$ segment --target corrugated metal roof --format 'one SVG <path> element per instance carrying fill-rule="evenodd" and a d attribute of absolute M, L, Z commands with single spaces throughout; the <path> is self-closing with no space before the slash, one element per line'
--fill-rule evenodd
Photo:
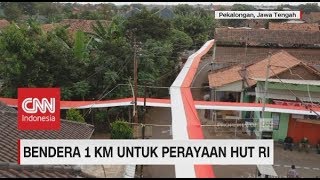
<path fill-rule="evenodd" d="M 290 84 L 294 84 L 309 85 L 320 86 L 320 80 L 302 80 L 286 79 L 281 79 L 281 81 L 278 79 L 268 79 L 268 82 L 284 83 Z M 265 79 L 261 78 L 251 78 L 257 81 L 265 81 Z"/>

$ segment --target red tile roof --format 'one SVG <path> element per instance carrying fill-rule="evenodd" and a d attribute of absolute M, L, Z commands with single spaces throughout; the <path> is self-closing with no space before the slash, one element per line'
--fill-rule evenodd
<path fill-rule="evenodd" d="M 318 23 L 283 23 L 269 22 L 269 29 L 272 30 L 287 30 L 304 31 L 319 31 L 319 27 Z"/>
<path fill-rule="evenodd" d="M 91 20 L 73 19 L 64 19 L 66 20 L 62 20 L 59 24 L 63 25 L 67 25 L 71 26 L 67 29 L 72 33 L 74 33 L 78 30 L 80 30 L 84 32 L 93 32 L 93 28 L 91 27 L 94 25 L 96 25 L 97 20 Z M 109 25 L 110 21 L 102 20 L 100 20 L 101 24 L 106 26 Z"/>
<path fill-rule="evenodd" d="M 43 26 L 42 24 L 42 29 L 46 32 L 53 30 L 54 28 L 58 26 L 58 24 L 44 24 Z"/>
<path fill-rule="evenodd" d="M 6 27 L 7 26 L 11 24 L 7 21 L 8 20 L 3 19 L 1 19 L 0 22 L 0 29 Z"/>
<path fill-rule="evenodd" d="M 218 87 L 226 85 L 243 79 L 240 73 L 241 69 L 241 65 L 237 65 L 231 67 L 222 69 L 211 73 L 208 75 L 209 81 L 209 85 L 212 87 Z M 269 77 L 276 75 L 288 70 L 288 69 L 296 66 L 302 63 L 302 62 L 291 55 L 285 51 L 280 51 L 270 57 L 270 65 L 272 65 L 272 71 L 270 73 Z M 246 69 L 246 79 L 250 87 L 256 84 L 256 81 L 250 78 L 266 78 L 266 69 L 268 62 L 268 58 L 265 59 L 247 66 Z"/>
<path fill-rule="evenodd" d="M 53 30 L 55 27 L 60 26 L 69 26 L 67 29 L 70 34 L 73 35 L 74 35 L 76 31 L 80 30 L 80 31 L 93 33 L 94 31 L 92 27 L 94 26 L 92 25 L 96 25 L 97 20 L 91 20 L 73 19 L 65 19 L 58 23 L 50 24 L 46 24 L 42 25 L 42 29 L 47 32 Z M 110 21 L 102 20 L 99 21 L 105 26 L 109 25 Z"/>
<path fill-rule="evenodd" d="M 272 44 L 278 44 L 284 47 L 292 47 L 296 45 L 317 46 L 320 44 L 320 31 L 305 31 L 283 30 L 257 29 L 252 29 L 230 28 L 215 28 L 215 39 L 218 45 L 228 44 L 239 45 L 243 44 L 247 42 L 249 46 L 260 46 L 264 47 L 265 45 Z"/>
<path fill-rule="evenodd" d="M 302 20 L 306 21 L 308 23 L 320 23 L 320 12 L 311 12 L 308 14 L 304 13 L 302 16 Z"/>

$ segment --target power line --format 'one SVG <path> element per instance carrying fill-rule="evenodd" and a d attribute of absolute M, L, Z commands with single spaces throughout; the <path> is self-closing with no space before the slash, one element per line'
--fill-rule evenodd
<path fill-rule="evenodd" d="M 289 88 L 288 88 L 286 84 L 282 82 L 281 78 L 278 78 L 280 77 L 276 74 L 275 73 L 272 69 L 272 68 L 269 69 L 276 75 L 280 82 L 284 84 L 287 90 L 289 90 L 297 99 L 299 101 L 303 104 L 306 109 L 308 109 L 308 106 L 298 97 L 297 97 L 293 91 Z M 319 119 L 320 117 L 320 115 L 315 111 L 311 108 L 309 108 L 310 111 L 314 112 L 317 116 Z"/>

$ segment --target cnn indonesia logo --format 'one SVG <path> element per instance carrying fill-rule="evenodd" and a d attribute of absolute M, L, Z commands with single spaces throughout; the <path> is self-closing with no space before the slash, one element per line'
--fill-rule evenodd
<path fill-rule="evenodd" d="M 18 88 L 18 130 L 59 130 L 60 128 L 60 88 Z"/>

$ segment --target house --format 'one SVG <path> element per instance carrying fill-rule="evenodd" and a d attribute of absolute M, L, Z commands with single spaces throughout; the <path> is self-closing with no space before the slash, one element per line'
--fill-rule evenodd
<path fill-rule="evenodd" d="M 320 31 L 306 31 L 284 30 L 257 29 L 230 28 L 215 28 L 215 38 L 217 42 L 217 46 L 222 44 L 226 45 L 243 46 L 246 44 L 249 46 L 266 47 L 296 47 L 315 48 L 320 47 Z"/>
<path fill-rule="evenodd" d="M 319 25 L 320 21 L 320 12 L 309 12 L 311 13 L 306 14 L 308 13 L 303 13 L 302 17 L 302 21 L 303 20 L 308 23 L 318 23 Z"/>
<path fill-rule="evenodd" d="M 318 23 L 290 23 L 286 22 L 282 23 L 273 22 L 269 22 L 269 29 L 272 30 L 286 30 L 303 31 L 311 31 L 309 32 L 315 31 L 319 31 L 319 27 Z"/>
<path fill-rule="evenodd" d="M 288 79 L 282 79 L 274 78 L 268 79 L 268 82 L 266 98 L 267 103 L 272 104 L 285 106 L 304 107 L 311 110 L 320 110 L 320 76 L 317 80 Z M 273 112 L 265 112 L 264 117 L 267 118 L 272 118 L 273 122 L 273 140 L 283 140 L 287 135 L 293 138 L 294 142 L 299 142 L 303 137 L 307 137 L 310 143 L 314 145 L 317 144 L 320 139 L 320 119 L 316 115 L 312 116 L 308 115 L 293 114 Z M 263 98 L 264 95 L 265 79 L 260 78 L 256 78 L 257 83 L 256 90 L 256 100 L 259 101 Z M 261 116 L 261 112 L 255 112 L 255 120 L 257 121 Z"/>
<path fill-rule="evenodd" d="M 243 64 L 237 64 L 216 70 L 208 74 L 209 86 L 213 89 L 215 101 L 247 102 L 256 102 L 256 95 L 255 88 L 257 84 L 256 78 L 266 78 L 266 73 L 269 60 L 272 71 L 269 74 L 269 78 L 276 77 L 287 79 L 294 79 L 303 78 L 307 80 L 320 80 L 320 73 L 314 68 L 299 60 L 290 54 L 285 51 L 281 50 L 274 54 L 259 61 L 256 61 L 250 64 L 245 65 Z M 227 116 L 234 116 L 239 118 L 243 118 L 248 116 L 247 112 L 240 113 L 238 112 L 227 112 L 227 114 L 220 114 L 218 113 L 221 118 L 225 118 Z M 295 75 L 298 74 L 299 76 Z"/>
<path fill-rule="evenodd" d="M 0 29 L 2 29 L 10 25 L 10 22 L 4 19 L 1 19 L 0 22 Z"/>
<path fill-rule="evenodd" d="M 173 19 L 174 17 L 174 12 L 170 9 L 167 7 L 166 7 L 162 9 L 155 13 L 155 14 L 159 15 L 160 18 L 167 19 Z"/>
<path fill-rule="evenodd" d="M 74 36 L 77 31 L 80 31 L 88 33 L 94 33 L 94 31 L 93 26 L 96 25 L 97 20 L 91 20 L 73 19 L 65 19 L 58 23 L 48 24 L 46 24 L 42 25 L 42 29 L 46 32 L 50 31 L 58 27 L 66 26 L 68 31 L 72 37 Z M 103 26 L 108 26 L 110 23 L 110 21 L 104 20 L 99 20 L 99 22 L 101 22 Z"/>

